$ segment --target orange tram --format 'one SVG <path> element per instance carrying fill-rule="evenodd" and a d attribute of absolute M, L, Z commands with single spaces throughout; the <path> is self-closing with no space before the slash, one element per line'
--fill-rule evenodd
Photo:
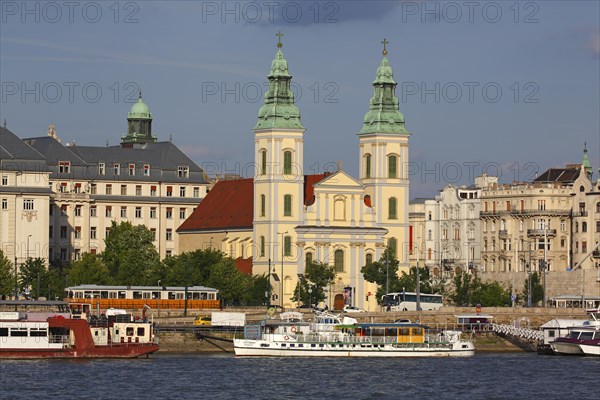
<path fill-rule="evenodd" d="M 217 289 L 200 286 L 178 287 L 154 286 L 114 286 L 92 285 L 81 285 L 65 288 L 65 301 L 72 303 L 81 303 L 104 309 L 114 308 L 119 309 L 142 309 L 146 306 L 152 309 L 204 309 L 220 309 Z M 187 291 L 187 305 L 185 299 Z"/>

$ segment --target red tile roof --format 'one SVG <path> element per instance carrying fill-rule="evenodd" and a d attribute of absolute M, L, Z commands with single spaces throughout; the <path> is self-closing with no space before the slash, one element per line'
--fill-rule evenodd
<path fill-rule="evenodd" d="M 235 261 L 236 268 L 241 272 L 246 275 L 252 275 L 252 269 L 253 265 L 252 261 L 253 261 L 252 257 L 245 259 L 241 258 L 243 257 L 238 257 Z"/>
<path fill-rule="evenodd" d="M 177 232 L 222 230 L 229 229 L 253 229 L 253 178 L 218 181 L 189 217 L 178 227 Z M 314 185 L 330 174 L 327 173 L 304 176 L 304 205 L 310 205 L 314 203 Z"/>
<path fill-rule="evenodd" d="M 253 179 L 240 179 L 238 180 L 227 180 L 217 182 L 192 213 L 177 230 L 177 232 L 190 231 L 216 230 L 229 228 L 230 229 L 241 229 L 246 228 L 251 230 L 253 226 Z"/>

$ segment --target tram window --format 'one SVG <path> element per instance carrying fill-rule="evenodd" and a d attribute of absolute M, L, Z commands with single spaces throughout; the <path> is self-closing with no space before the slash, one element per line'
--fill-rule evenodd
<path fill-rule="evenodd" d="M 154 291 L 156 292 L 152 292 L 152 298 L 155 299 L 160 299 L 161 297 L 161 292 L 160 292 Z"/>
<path fill-rule="evenodd" d="M 141 292 L 137 291 L 134 291 L 133 294 L 133 299 L 141 299 L 142 297 L 142 296 Z"/>
<path fill-rule="evenodd" d="M 107 299 L 108 297 L 108 291 L 101 291 L 101 296 L 99 296 L 103 299 Z"/>
<path fill-rule="evenodd" d="M 145 328 L 141 327 L 138 327 L 137 330 L 137 336 L 143 337 L 144 335 L 145 337 Z"/>
<path fill-rule="evenodd" d="M 0 337 L 7 337 L 8 335 L 8 328 L 0 328 Z"/>
<path fill-rule="evenodd" d="M 117 297 L 117 292 L 112 291 L 110 292 L 109 293 L 109 298 L 112 299 L 116 299 Z"/>
<path fill-rule="evenodd" d="M 119 291 L 118 294 L 118 298 L 121 299 L 126 299 L 126 292 L 124 291 Z"/>

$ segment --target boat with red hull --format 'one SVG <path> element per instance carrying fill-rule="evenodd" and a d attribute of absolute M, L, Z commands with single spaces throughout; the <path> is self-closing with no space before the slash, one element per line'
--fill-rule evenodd
<path fill-rule="evenodd" d="M 12 308 L 18 311 L 0 311 L 0 355 L 0 359 L 77 358 L 133 358 L 150 355 L 160 348 L 155 341 L 152 324 L 146 321 L 137 321 L 130 315 L 119 315 L 102 318 L 87 318 L 86 314 L 72 314 L 69 310 L 69 304 L 65 302 L 15 301 L 0 301 L 0 310 Z M 56 311 L 49 311 L 52 307 Z"/>

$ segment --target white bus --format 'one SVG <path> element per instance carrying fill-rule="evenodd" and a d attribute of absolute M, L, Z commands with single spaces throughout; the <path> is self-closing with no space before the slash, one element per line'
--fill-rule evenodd
<path fill-rule="evenodd" d="M 389 293 L 382 296 L 382 306 L 384 310 L 391 311 L 417 311 L 417 294 L 414 292 L 398 292 L 396 293 Z M 442 307 L 443 303 L 443 299 L 441 294 L 432 294 L 420 293 L 420 310 L 436 310 Z"/>

